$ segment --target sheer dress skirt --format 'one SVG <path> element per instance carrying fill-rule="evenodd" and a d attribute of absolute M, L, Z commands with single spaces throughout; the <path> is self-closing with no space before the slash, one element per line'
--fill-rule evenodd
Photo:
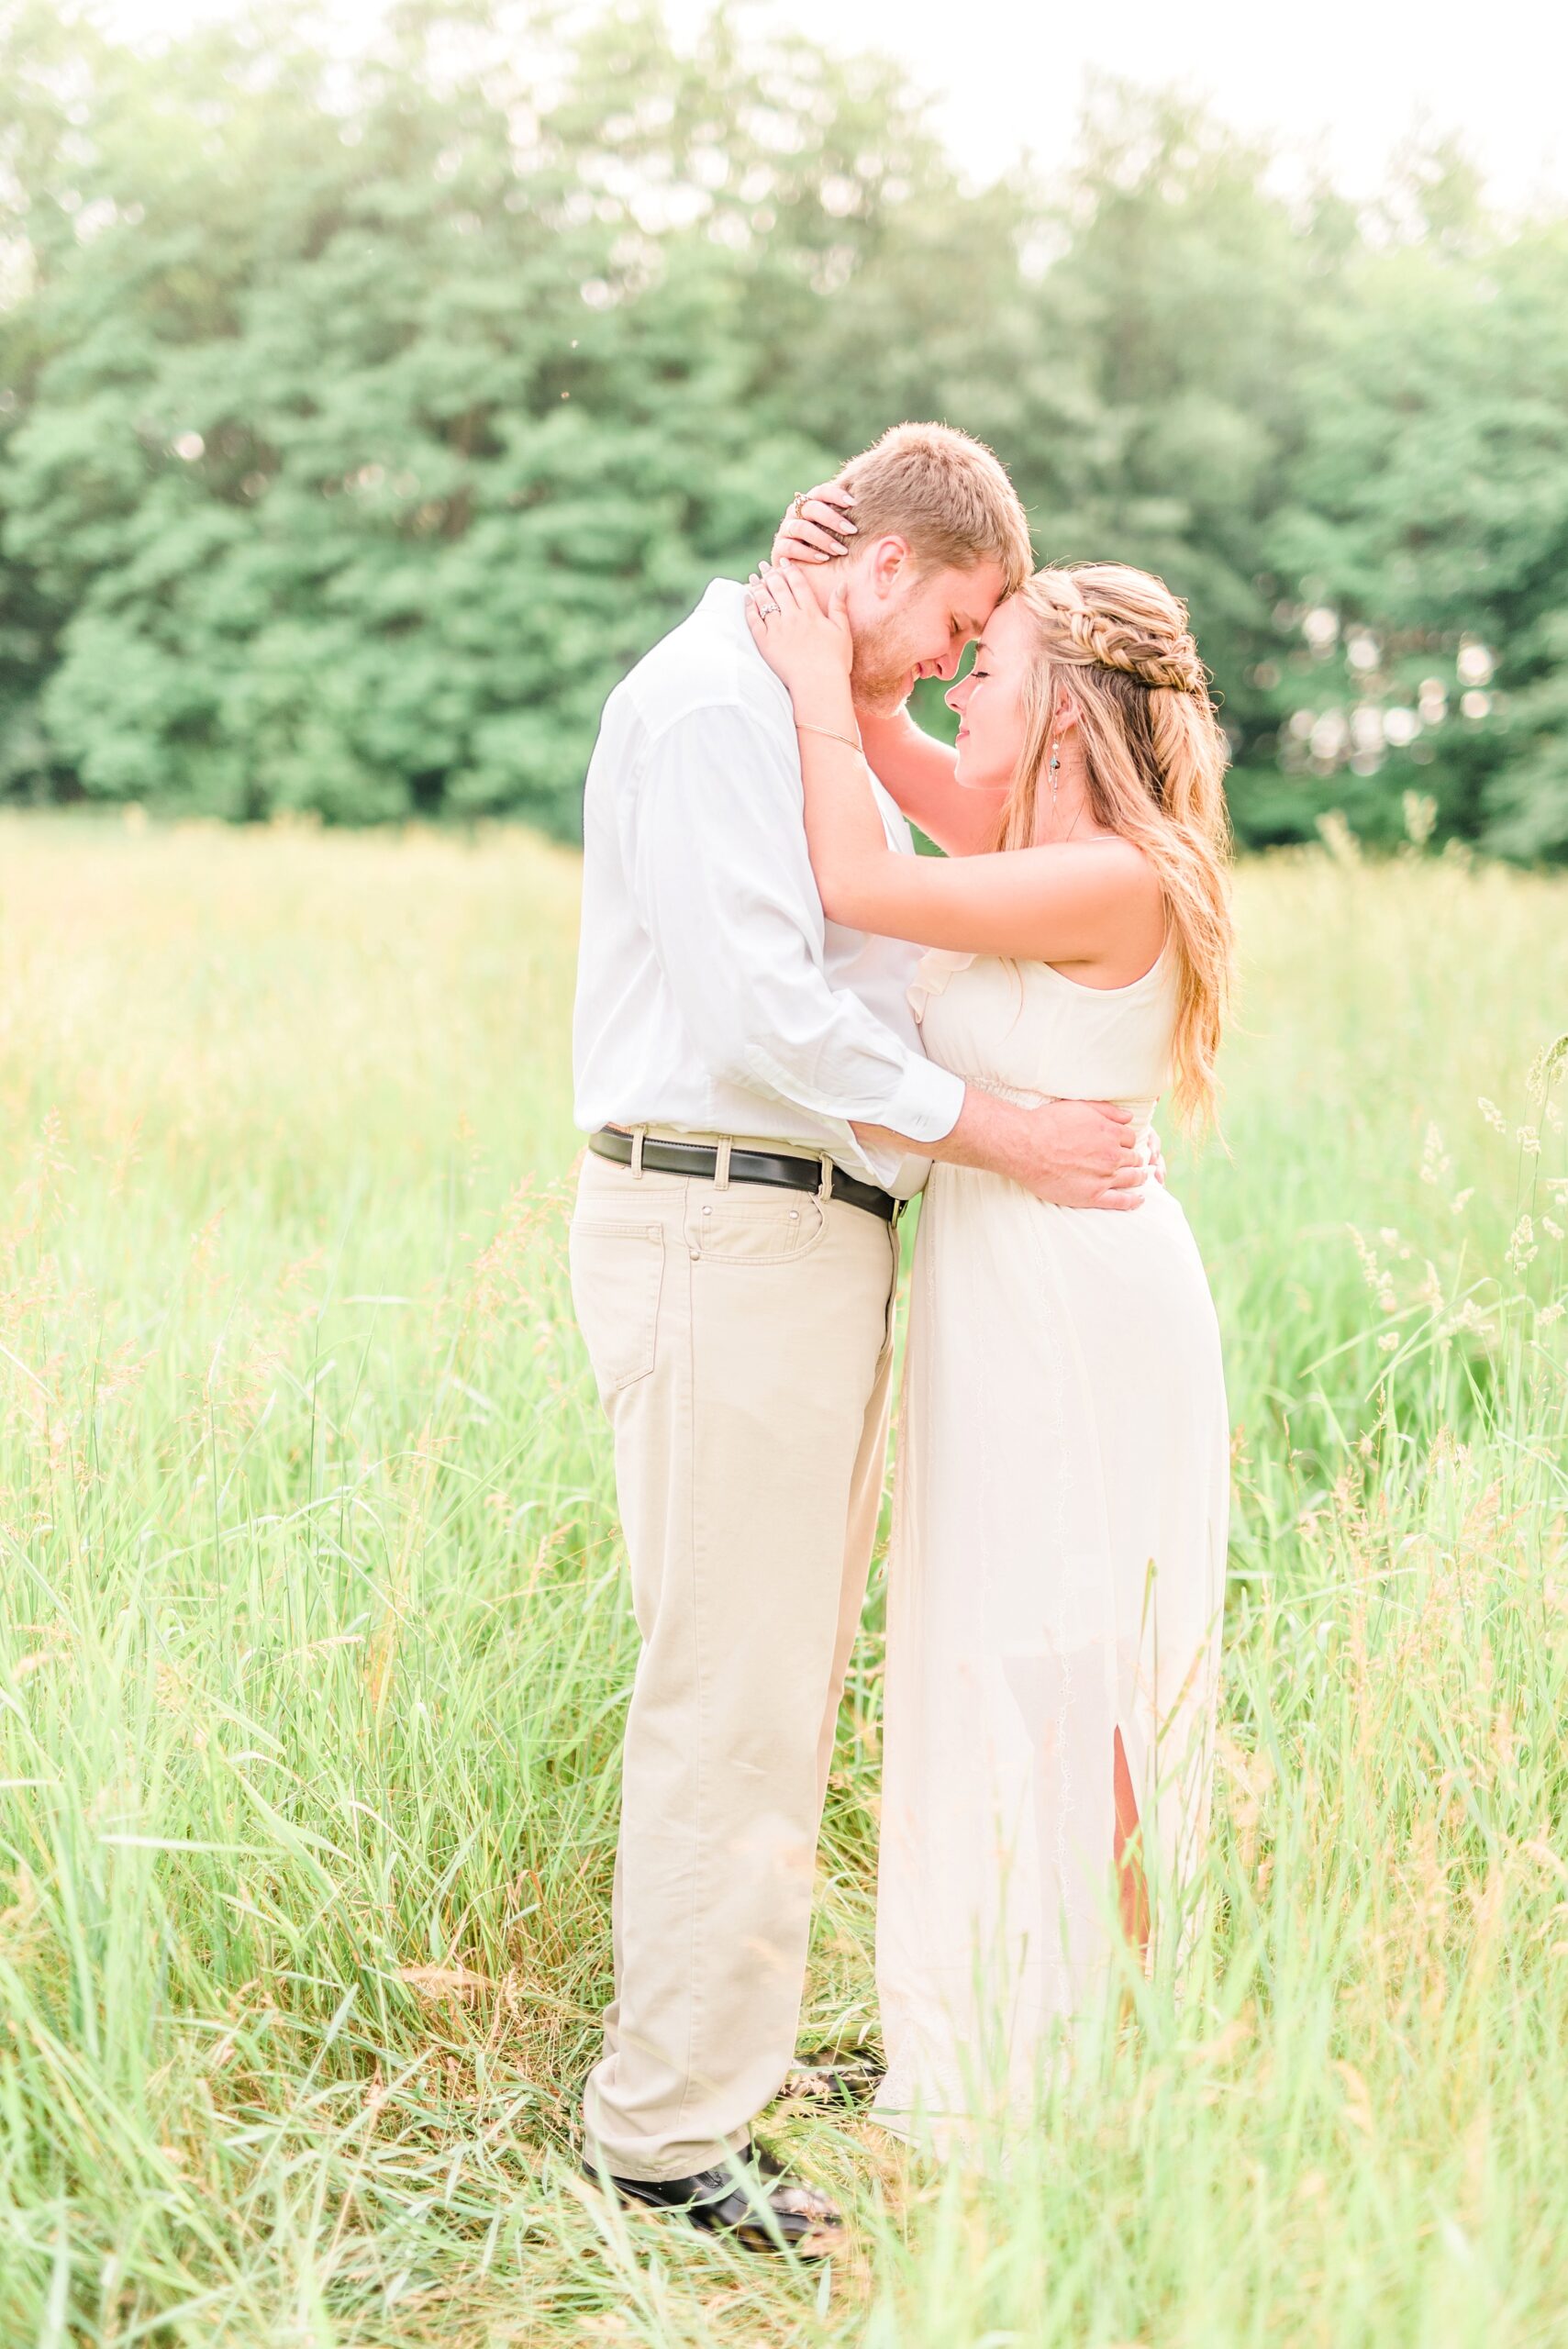
<path fill-rule="evenodd" d="M 916 1250 L 890 1559 L 876 1973 L 889 2067 L 874 2117 L 905 2132 L 1005 2104 L 1027 2110 L 1047 2057 L 1105 1995 L 1119 1932 L 1114 1865 L 1113 1740 L 1119 1730 L 1138 1808 L 1156 1939 L 1175 1931 L 1207 1833 L 1227 1532 L 1229 1433 L 1218 1328 L 1204 1269 L 1181 1207 L 1160 1189 L 1131 1215 L 1060 1210 L 984 1174 L 939 1165 L 926 1192 Z"/>

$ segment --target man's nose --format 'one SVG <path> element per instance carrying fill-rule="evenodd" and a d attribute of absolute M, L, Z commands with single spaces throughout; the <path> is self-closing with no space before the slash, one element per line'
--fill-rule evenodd
<path fill-rule="evenodd" d="M 935 674 L 949 681 L 954 677 L 966 650 L 967 640 L 960 640 L 955 645 L 951 646 L 943 660 L 934 665 Z"/>

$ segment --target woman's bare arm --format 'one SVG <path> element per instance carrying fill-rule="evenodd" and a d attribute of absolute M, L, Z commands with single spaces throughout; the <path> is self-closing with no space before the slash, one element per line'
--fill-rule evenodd
<path fill-rule="evenodd" d="M 1106 985 L 1127 984 L 1149 968 L 1159 953 L 1165 923 L 1158 879 L 1144 855 L 1125 840 L 1110 839 L 944 859 L 911 858 L 890 848 L 866 784 L 864 763 L 850 746 L 804 730 L 800 737 L 808 849 L 825 911 L 838 924 L 927 946 L 1086 967 Z"/>
<path fill-rule="evenodd" d="M 856 712 L 868 764 L 905 814 L 950 855 L 968 856 L 993 847 L 1006 796 L 1005 789 L 967 789 L 957 784 L 955 750 L 926 733 L 906 708 L 892 718 L 861 710 Z"/>

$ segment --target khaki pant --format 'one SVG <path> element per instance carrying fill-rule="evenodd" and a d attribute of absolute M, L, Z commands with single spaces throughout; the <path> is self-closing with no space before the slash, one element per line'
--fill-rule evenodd
<path fill-rule="evenodd" d="M 615 1997 L 605 2016 L 605 2049 L 584 2093 L 588 2145 L 617 2176 L 653 2180 L 690 2175 L 740 2148 L 793 2060 L 806 1956 L 815 1853 L 841 1688 L 862 1608 L 884 1471 L 896 1230 L 862 1209 L 803 1192 L 640 1172 L 587 1156 L 570 1235 L 573 1299 L 614 1437 L 617 1490 L 641 1647 L 628 1717 L 614 1909 Z"/>

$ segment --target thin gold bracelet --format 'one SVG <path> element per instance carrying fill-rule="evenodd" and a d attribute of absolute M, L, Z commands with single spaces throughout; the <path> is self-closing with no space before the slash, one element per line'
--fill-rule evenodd
<path fill-rule="evenodd" d="M 836 730 L 796 720 L 796 730 L 815 733 L 844 744 L 863 756 L 863 744 L 859 739 L 847 736 Z"/>

